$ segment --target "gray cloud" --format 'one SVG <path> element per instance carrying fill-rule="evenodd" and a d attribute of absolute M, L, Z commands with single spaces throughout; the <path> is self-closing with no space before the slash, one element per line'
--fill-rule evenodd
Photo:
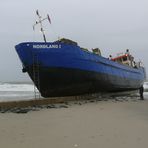
<path fill-rule="evenodd" d="M 148 57 L 147 59 L 148 51 L 147 52 L 148 45 L 147 41 L 148 37 L 148 10 L 147 8 L 148 4 L 147 0 L 90 0 L 44 0 L 40 1 L 32 0 L 27 0 L 23 1 L 17 0 L 10 1 L 6 0 L 0 0 L 1 3 L 0 8 L 0 16 L 1 20 L 0 35 L 0 72 L 1 74 L 0 81 L 15 81 L 19 80 L 20 81 L 29 80 L 28 76 L 21 73 L 21 64 L 14 49 L 14 45 L 26 41 L 42 41 L 42 36 L 38 31 L 34 32 L 32 30 L 32 26 L 35 20 L 35 10 L 39 9 L 41 14 L 46 15 L 48 12 L 52 21 L 51 27 L 48 23 L 45 23 L 46 33 L 49 42 L 55 40 L 59 37 L 58 36 L 72 39 L 78 42 L 81 46 L 89 48 L 100 47 L 104 56 L 111 54 L 115 55 L 115 54 L 123 51 L 127 48 L 131 49 L 131 51 L 137 59 L 141 59 L 144 63 L 148 70 Z"/>

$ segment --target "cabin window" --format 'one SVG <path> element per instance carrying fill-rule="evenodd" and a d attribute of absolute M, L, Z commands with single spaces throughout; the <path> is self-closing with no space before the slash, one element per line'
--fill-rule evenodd
<path fill-rule="evenodd" d="M 123 57 L 123 61 L 127 61 L 127 57 Z"/>

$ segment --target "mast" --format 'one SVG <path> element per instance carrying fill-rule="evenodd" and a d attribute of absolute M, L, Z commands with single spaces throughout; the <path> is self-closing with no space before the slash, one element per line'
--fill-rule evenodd
<path fill-rule="evenodd" d="M 48 14 L 47 13 L 47 17 L 43 18 L 42 17 L 39 13 L 38 9 L 37 11 L 36 9 L 36 14 L 38 17 L 38 21 L 36 21 L 36 22 L 33 26 L 33 30 L 35 30 L 35 26 L 39 24 L 40 24 L 40 29 L 42 33 L 44 41 L 46 44 L 46 40 L 45 31 L 44 31 L 42 22 L 46 20 L 48 20 L 51 25 L 51 20 Z"/>

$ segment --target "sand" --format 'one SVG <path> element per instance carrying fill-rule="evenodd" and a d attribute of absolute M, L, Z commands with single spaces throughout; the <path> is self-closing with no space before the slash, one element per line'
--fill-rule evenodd
<path fill-rule="evenodd" d="M 63 108 L 43 109 L 39 111 L 32 111 L 26 114 L 5 113 L 5 114 L 0 113 L 0 147 L 3 148 L 76 148 L 116 148 L 148 148 L 148 100 L 141 101 L 139 100 L 134 100 L 119 102 L 121 101 L 108 100 L 110 101 L 102 101 L 85 103 L 81 105 L 76 104 L 72 103 L 68 108 Z"/>

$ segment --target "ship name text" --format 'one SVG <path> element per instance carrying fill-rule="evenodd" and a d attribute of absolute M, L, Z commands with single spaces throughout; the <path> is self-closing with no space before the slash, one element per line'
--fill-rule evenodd
<path fill-rule="evenodd" d="M 55 49 L 60 48 L 61 48 L 61 45 L 53 44 L 55 45 L 33 45 L 33 48 L 38 48 L 36 49 L 42 48 L 46 48 L 44 49 L 48 48 L 47 49 L 55 48 L 53 49 L 57 48 Z"/>

